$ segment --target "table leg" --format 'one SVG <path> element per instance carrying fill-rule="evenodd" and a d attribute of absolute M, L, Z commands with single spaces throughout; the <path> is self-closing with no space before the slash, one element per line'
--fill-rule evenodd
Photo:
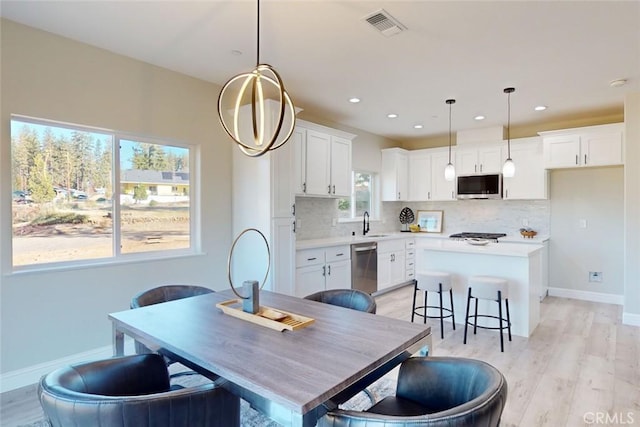
<path fill-rule="evenodd" d="M 124 333 L 118 330 L 114 324 L 113 329 L 113 352 L 114 356 L 124 356 Z"/>

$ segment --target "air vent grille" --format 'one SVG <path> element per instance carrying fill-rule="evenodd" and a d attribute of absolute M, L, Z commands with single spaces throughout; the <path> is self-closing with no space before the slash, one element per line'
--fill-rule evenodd
<path fill-rule="evenodd" d="M 407 28 L 385 10 L 381 9 L 363 18 L 367 22 L 386 37 L 389 37 L 398 34 L 407 29 Z"/>

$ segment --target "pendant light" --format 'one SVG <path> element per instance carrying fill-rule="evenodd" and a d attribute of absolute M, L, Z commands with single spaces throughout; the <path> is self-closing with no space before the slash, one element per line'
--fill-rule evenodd
<path fill-rule="evenodd" d="M 218 99 L 218 113 L 220 121 L 225 131 L 233 140 L 244 154 L 251 157 L 258 157 L 283 145 L 292 135 L 295 125 L 295 108 L 280 76 L 271 65 L 260 63 L 260 0 L 257 0 L 257 35 L 256 66 L 252 71 L 234 76 L 223 86 Z M 276 123 L 271 135 L 266 135 L 266 127 L 271 123 Z M 271 105 L 277 113 L 275 120 L 271 115 Z"/>
<path fill-rule="evenodd" d="M 513 177 L 515 174 L 515 164 L 511 158 L 510 151 L 510 99 L 511 93 L 515 92 L 515 88 L 505 88 L 503 93 L 506 93 L 508 97 L 508 114 L 507 137 L 508 155 L 506 160 L 503 166 L 503 177 Z"/>
<path fill-rule="evenodd" d="M 451 140 L 452 136 L 451 129 L 451 116 L 452 104 L 456 103 L 455 99 L 449 99 L 445 101 L 449 106 L 449 161 L 445 168 L 444 172 L 445 180 L 448 181 L 453 181 L 455 177 L 455 168 L 451 160 Z"/>

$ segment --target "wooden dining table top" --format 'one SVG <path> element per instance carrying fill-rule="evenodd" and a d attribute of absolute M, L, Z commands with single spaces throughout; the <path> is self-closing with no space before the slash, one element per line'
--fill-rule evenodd
<path fill-rule="evenodd" d="M 321 303 L 267 291 L 260 291 L 260 304 L 313 318 L 315 322 L 301 329 L 280 332 L 223 313 L 215 304 L 237 297 L 229 290 L 108 314 L 114 329 L 152 346 L 203 373 L 213 373 L 238 386 L 301 415 L 320 405 L 361 378 L 423 340 L 430 335 L 430 327 L 423 325 Z"/>

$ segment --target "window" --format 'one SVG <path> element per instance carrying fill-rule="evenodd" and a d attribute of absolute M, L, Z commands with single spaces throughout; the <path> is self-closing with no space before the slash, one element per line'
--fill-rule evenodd
<path fill-rule="evenodd" d="M 350 219 L 362 218 L 365 211 L 369 213 L 371 217 L 376 217 L 377 210 L 376 193 L 376 185 L 377 175 L 373 173 L 361 171 L 352 171 L 352 186 L 351 197 L 348 199 L 338 199 L 339 218 Z"/>
<path fill-rule="evenodd" d="M 134 138 L 114 132 L 20 117 L 13 117 L 11 124 L 12 158 L 12 265 L 18 269 L 43 264 L 116 259 L 142 254 L 148 257 L 156 257 L 174 253 L 193 252 L 192 202 L 190 198 L 190 169 L 195 151 L 189 147 L 141 138 Z"/>

